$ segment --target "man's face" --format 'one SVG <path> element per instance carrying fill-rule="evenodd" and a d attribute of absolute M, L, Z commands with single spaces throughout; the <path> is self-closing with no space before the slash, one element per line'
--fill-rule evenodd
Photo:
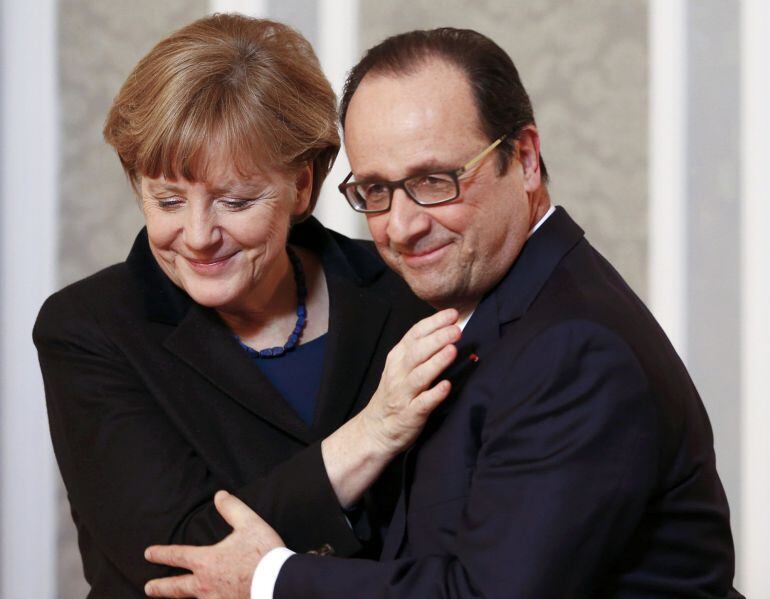
<path fill-rule="evenodd" d="M 534 224 L 528 193 L 536 189 L 540 183 L 538 166 L 528 167 L 537 152 L 537 132 L 531 127 L 523 138 L 521 160 L 514 160 L 504 175 L 498 175 L 497 153 L 491 153 L 460 178 L 460 196 L 450 203 L 432 207 L 419 206 L 401 190 L 395 190 L 390 212 L 368 216 L 368 224 L 375 244 L 387 264 L 402 276 L 417 295 L 437 308 L 451 307 L 468 310 L 504 276 L 514 261 Z M 355 179 L 397 180 L 410 175 L 434 171 L 458 169 L 492 142 L 481 131 L 476 106 L 466 77 L 460 70 L 440 60 L 432 60 L 413 73 L 395 76 L 377 74 L 365 76 L 350 102 L 345 123 L 345 144 Z"/>

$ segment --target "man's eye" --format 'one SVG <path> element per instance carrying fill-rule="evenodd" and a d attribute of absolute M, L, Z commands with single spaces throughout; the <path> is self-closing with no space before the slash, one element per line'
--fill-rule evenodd
<path fill-rule="evenodd" d="M 413 182 L 416 187 L 443 187 L 452 182 L 447 177 L 440 175 L 425 175 L 418 178 Z"/>
<path fill-rule="evenodd" d="M 388 194 L 388 190 L 387 186 L 381 183 L 370 183 L 362 186 L 362 190 L 364 197 L 369 198 L 378 198 Z"/>

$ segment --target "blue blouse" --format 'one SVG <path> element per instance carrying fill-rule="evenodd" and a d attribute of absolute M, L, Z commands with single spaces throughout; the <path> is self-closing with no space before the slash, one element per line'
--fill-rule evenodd
<path fill-rule="evenodd" d="M 253 349 L 241 343 L 263 373 L 309 427 L 313 424 L 323 368 L 323 362 L 328 334 L 323 335 L 299 346 L 279 357 L 273 358 L 259 358 Z"/>

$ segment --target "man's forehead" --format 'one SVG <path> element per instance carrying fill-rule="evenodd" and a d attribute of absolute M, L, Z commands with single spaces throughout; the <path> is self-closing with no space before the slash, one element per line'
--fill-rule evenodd
<path fill-rule="evenodd" d="M 432 60 L 404 73 L 380 72 L 366 74 L 351 100 L 345 120 L 345 143 L 353 172 L 358 179 L 395 179 L 429 170 L 458 168 L 486 139 L 480 125 L 474 98 L 465 75 L 459 68 L 440 60 Z"/>
<path fill-rule="evenodd" d="M 442 59 L 436 58 L 426 58 L 402 71 L 384 70 L 376 70 L 364 76 L 351 98 L 346 117 L 345 126 L 349 124 L 349 117 L 359 109 L 364 112 L 364 119 L 371 120 L 372 96 L 396 96 L 404 101 L 398 107 L 410 103 L 418 106 L 421 100 L 428 98 L 439 101 L 451 91 L 455 109 L 464 109 L 471 113 L 467 117 L 475 116 L 475 107 L 469 82 L 465 73 L 458 67 Z M 456 101 L 461 96 L 465 96 L 472 101 L 469 106 L 459 106 Z M 377 108 L 388 108 L 390 104 L 386 103 Z M 431 95 L 431 90 L 439 93 Z"/>

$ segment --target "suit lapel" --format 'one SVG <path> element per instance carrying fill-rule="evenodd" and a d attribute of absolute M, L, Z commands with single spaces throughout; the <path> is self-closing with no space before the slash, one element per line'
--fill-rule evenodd
<path fill-rule="evenodd" d="M 342 277 L 327 271 L 327 282 L 330 300 L 329 331 L 324 367 L 317 403 L 314 431 L 320 439 L 327 436 L 343 423 L 353 407 L 390 310 L 390 305 L 380 299 L 365 287 L 358 286 L 347 277 Z"/>
<path fill-rule="evenodd" d="M 164 346 L 171 352 L 189 365 L 200 375 L 244 407 L 302 442 L 309 443 L 314 439 L 305 424 L 239 345 L 231 333 L 214 312 L 192 303 L 184 318 L 166 340 Z"/>

